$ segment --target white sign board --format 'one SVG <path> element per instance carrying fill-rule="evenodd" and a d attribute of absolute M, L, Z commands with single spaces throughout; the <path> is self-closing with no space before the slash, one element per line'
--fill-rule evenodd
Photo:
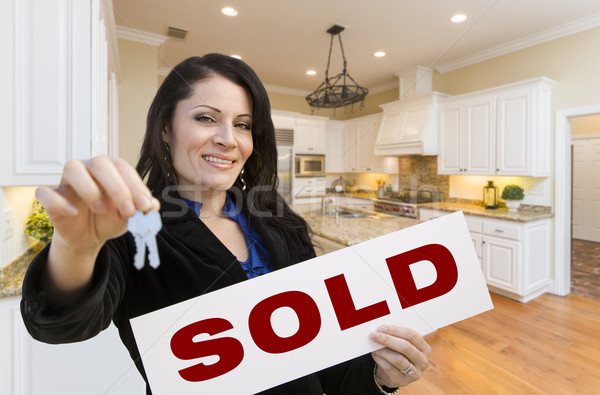
<path fill-rule="evenodd" d="M 384 323 L 413 328 L 422 334 L 486 311 L 493 307 L 462 212 L 457 212 L 313 259 L 134 318 L 131 323 L 153 393 L 157 395 L 175 394 L 221 393 L 226 388 L 241 388 L 233 383 L 244 383 L 242 393 L 256 393 L 381 348 L 378 344 L 370 341 L 367 336 Z"/>

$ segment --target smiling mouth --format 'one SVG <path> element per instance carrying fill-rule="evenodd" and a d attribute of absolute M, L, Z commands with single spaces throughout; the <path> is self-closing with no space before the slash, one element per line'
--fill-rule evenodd
<path fill-rule="evenodd" d="M 228 164 L 232 164 L 236 161 L 231 160 L 227 160 L 211 156 L 202 156 L 203 159 L 209 162 L 211 162 L 221 164 L 225 164 L 230 165 Z"/>

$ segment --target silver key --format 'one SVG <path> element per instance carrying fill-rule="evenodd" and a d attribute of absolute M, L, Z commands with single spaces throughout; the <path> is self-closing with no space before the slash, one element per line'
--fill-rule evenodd
<path fill-rule="evenodd" d="M 128 221 L 128 229 L 134 236 L 136 247 L 136 254 L 134 258 L 134 266 L 139 270 L 144 267 L 145 259 L 146 247 L 148 247 L 148 258 L 150 266 L 154 268 L 158 267 L 160 263 L 156 239 L 156 235 L 162 227 L 160 215 L 157 211 L 151 211 L 145 214 L 137 210 L 134 216 L 130 217 Z"/>
<path fill-rule="evenodd" d="M 160 215 L 157 211 L 149 211 L 145 216 L 147 223 L 148 228 L 148 232 L 144 234 L 145 243 L 148 248 L 148 254 L 149 264 L 151 267 L 156 269 L 160 264 L 158 249 L 156 239 L 156 234 L 161 230 L 162 226 Z"/>

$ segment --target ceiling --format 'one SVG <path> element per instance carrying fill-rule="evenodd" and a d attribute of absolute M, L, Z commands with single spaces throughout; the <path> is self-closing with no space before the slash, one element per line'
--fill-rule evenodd
<path fill-rule="evenodd" d="M 168 26 L 189 30 L 185 40 L 169 38 L 158 49 L 159 67 L 169 68 L 188 57 L 213 52 L 238 55 L 253 68 L 268 87 L 295 90 L 299 93 L 312 91 L 323 81 L 330 41 L 327 29 L 336 23 L 347 27 L 341 34 L 350 75 L 361 85 L 373 90 L 397 82 L 395 73 L 419 65 L 430 67 L 442 72 L 470 63 L 600 25 L 600 0 L 302 0 L 168 0 L 113 0 L 115 23 L 120 26 L 166 36 Z M 341 55 L 339 44 L 335 39 L 331 59 L 330 77 L 341 72 Z M 469 18 L 461 24 L 450 23 L 449 18 L 457 13 L 465 13 Z M 236 17 L 225 16 L 219 11 L 226 6 L 235 7 L 239 13 Z M 382 58 L 373 57 L 374 51 L 384 51 L 388 54 Z M 305 75 L 308 69 L 317 70 L 314 76 Z"/>

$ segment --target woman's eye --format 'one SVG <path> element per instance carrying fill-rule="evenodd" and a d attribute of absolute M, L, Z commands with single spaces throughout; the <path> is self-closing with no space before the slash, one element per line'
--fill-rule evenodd
<path fill-rule="evenodd" d="M 247 130 L 251 130 L 251 124 L 246 122 L 237 122 L 239 123 L 235 123 L 234 126 L 239 129 Z"/>
<path fill-rule="evenodd" d="M 207 115 L 199 115 L 194 118 L 199 122 L 204 123 L 212 123 L 216 121 L 211 117 Z"/>

